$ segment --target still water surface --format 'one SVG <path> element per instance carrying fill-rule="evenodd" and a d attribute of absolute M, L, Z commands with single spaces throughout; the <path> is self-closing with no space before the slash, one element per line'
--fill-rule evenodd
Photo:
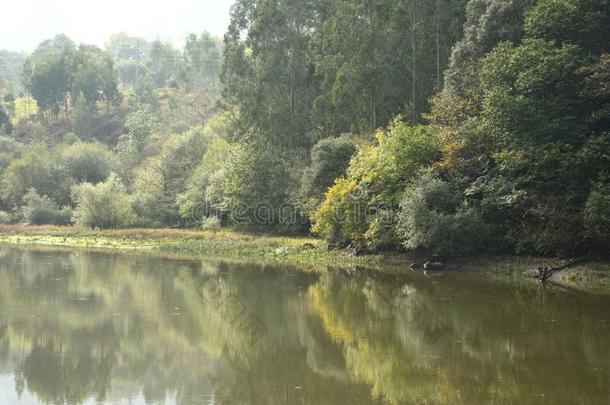
<path fill-rule="evenodd" d="M 610 299 L 554 289 L 539 290 L 535 285 L 499 284 L 471 274 L 444 274 L 429 278 L 417 273 L 389 274 L 332 270 L 316 275 L 290 270 L 204 260 L 178 260 L 153 256 L 77 251 L 59 251 L 0 246 L 0 404 L 359 404 L 610 404 Z"/>

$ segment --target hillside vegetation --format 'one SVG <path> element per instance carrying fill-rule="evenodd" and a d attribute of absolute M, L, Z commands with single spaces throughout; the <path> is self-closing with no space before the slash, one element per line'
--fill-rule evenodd
<path fill-rule="evenodd" d="M 607 0 L 400 0 L 256 1 L 236 0 L 224 41 L 205 33 L 189 35 L 182 49 L 160 41 L 151 42 L 123 34 L 112 35 L 104 48 L 75 43 L 63 34 L 43 42 L 29 55 L 0 54 L 0 183 L 0 224 L 75 224 L 92 228 L 196 228 L 214 232 L 224 227 L 266 234 L 314 235 L 324 238 L 332 248 L 350 246 L 358 252 L 405 250 L 452 256 L 490 252 L 511 252 L 562 256 L 606 254 L 610 243 L 610 5 Z"/>

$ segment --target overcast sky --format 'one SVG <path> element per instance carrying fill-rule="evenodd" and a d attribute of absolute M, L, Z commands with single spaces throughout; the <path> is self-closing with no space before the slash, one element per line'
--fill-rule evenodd
<path fill-rule="evenodd" d="M 11 0 L 2 2 L 0 28 L 0 49 L 20 51 L 32 51 L 43 40 L 63 32 L 77 42 L 103 45 L 110 34 L 124 31 L 131 35 L 152 39 L 169 40 L 180 46 L 187 33 L 208 31 L 219 36 L 223 35 L 229 23 L 229 9 L 234 0 Z"/>

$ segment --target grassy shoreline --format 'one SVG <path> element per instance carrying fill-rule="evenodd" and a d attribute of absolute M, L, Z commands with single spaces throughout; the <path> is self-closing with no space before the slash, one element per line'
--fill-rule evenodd
<path fill-rule="evenodd" d="M 75 227 L 8 225 L 0 225 L 0 243 L 117 250 L 126 251 L 169 253 L 184 255 L 253 260 L 278 263 L 293 263 L 312 270 L 330 266 L 342 267 L 392 265 L 405 266 L 409 263 L 408 256 L 395 253 L 380 254 L 365 256 L 355 256 L 346 250 L 328 250 L 324 241 L 310 237 L 293 237 L 258 235 L 243 233 L 230 230 L 208 231 L 173 229 L 132 229 L 98 230 Z"/>
<path fill-rule="evenodd" d="M 393 272 L 408 271 L 412 257 L 405 253 L 386 253 L 356 257 L 347 250 L 328 250 L 324 241 L 310 237 L 286 237 L 248 234 L 230 230 L 222 230 L 218 232 L 176 229 L 136 229 L 94 230 L 76 227 L 0 225 L 0 243 L 94 249 L 113 250 L 127 252 L 158 253 L 175 255 L 246 260 L 270 264 L 290 264 L 307 271 L 323 271 L 329 267 L 344 268 L 364 267 Z M 497 280 L 536 282 L 532 278 L 534 268 L 542 263 L 553 265 L 560 261 L 533 257 L 513 256 L 487 256 L 483 255 L 453 260 L 447 264 L 447 270 L 482 272 Z M 575 267 L 555 275 L 551 282 L 570 288 L 610 292 L 610 262 L 594 262 Z"/>

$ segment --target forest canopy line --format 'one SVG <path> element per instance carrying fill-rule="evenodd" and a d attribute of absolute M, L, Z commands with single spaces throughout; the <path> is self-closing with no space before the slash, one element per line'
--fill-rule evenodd
<path fill-rule="evenodd" d="M 104 48 L 76 43 L 62 34 L 43 42 L 29 55 L 0 51 L 0 223 L 75 224 L 91 227 L 200 227 L 213 230 L 227 226 L 258 232 L 303 234 L 312 232 L 337 247 L 351 246 L 366 251 L 405 249 L 448 255 L 488 252 L 518 252 L 551 255 L 605 253 L 610 245 L 610 0 L 236 0 L 224 41 L 206 33 L 189 35 L 181 50 L 168 43 L 114 34 Z"/>

